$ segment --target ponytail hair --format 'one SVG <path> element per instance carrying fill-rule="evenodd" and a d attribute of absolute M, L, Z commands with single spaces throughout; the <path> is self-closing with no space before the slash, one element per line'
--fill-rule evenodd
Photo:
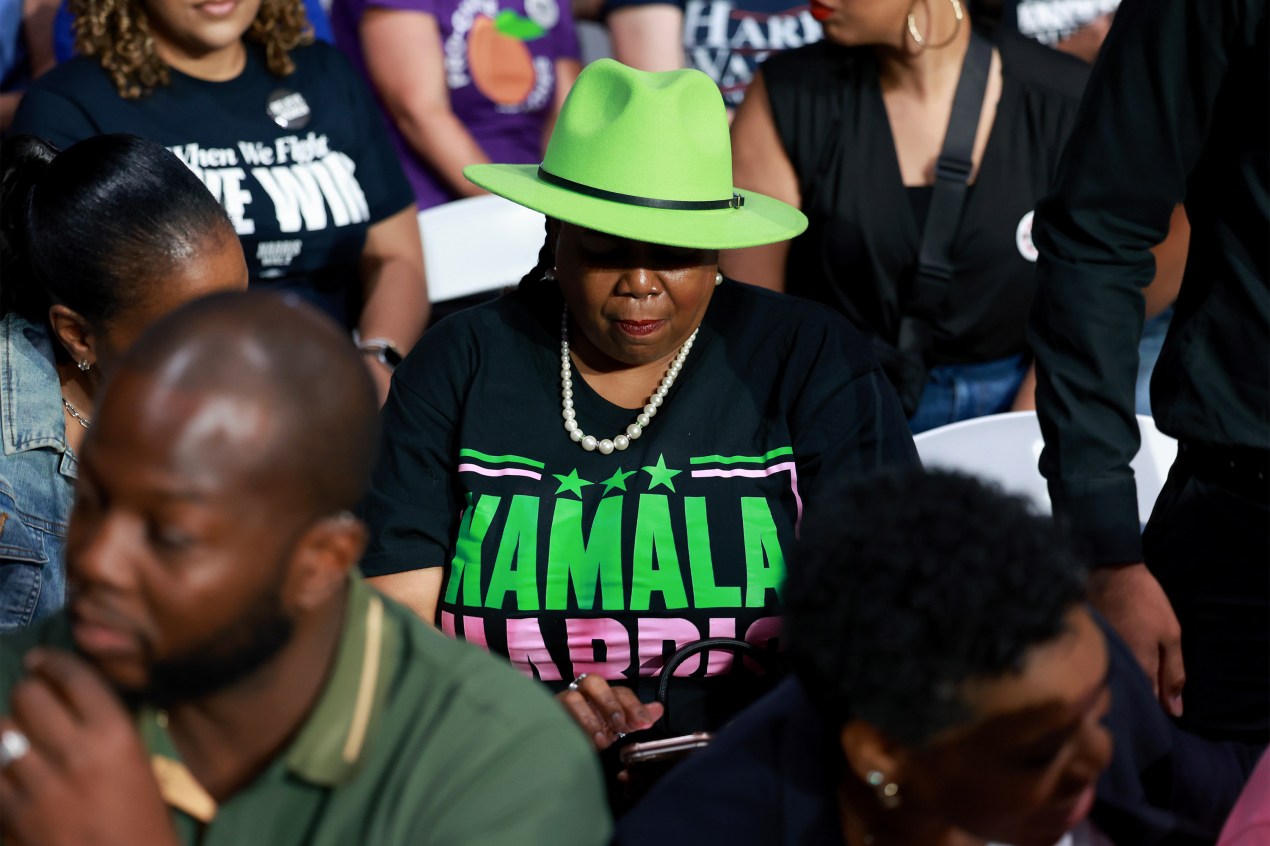
<path fill-rule="evenodd" d="M 121 312 L 145 300 L 148 290 L 162 285 L 167 275 L 210 243 L 236 236 L 227 215 L 206 187 L 174 154 L 154 142 L 130 135 L 102 135 L 83 140 L 60 152 L 44 141 L 25 135 L 4 141 L 0 228 L 0 264 L 3 268 L 0 314 L 15 312 L 34 323 L 46 325 L 50 305 L 63 304 L 100 329 Z"/>
<path fill-rule="evenodd" d="M 42 313 L 47 311 L 47 300 L 38 286 L 33 284 L 29 244 L 26 234 L 26 223 L 30 215 L 30 200 L 33 189 L 47 171 L 58 152 L 57 148 L 40 139 L 30 136 L 18 136 L 4 143 L 0 172 L 0 315 L 15 312 L 36 323 L 43 323 Z"/>

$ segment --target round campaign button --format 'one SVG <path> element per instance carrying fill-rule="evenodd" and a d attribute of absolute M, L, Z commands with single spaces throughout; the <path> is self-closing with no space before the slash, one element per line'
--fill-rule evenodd
<path fill-rule="evenodd" d="M 285 129 L 302 129 L 309 123 L 311 116 L 311 109 L 301 93 L 286 89 L 277 89 L 270 94 L 267 103 L 267 113 L 276 124 Z"/>
<path fill-rule="evenodd" d="M 555 27 L 559 19 L 559 8 L 557 0 L 525 0 L 524 6 L 528 17 L 545 30 L 550 30 Z"/>
<path fill-rule="evenodd" d="M 1037 262 L 1039 253 L 1032 240 L 1033 211 L 1028 211 L 1021 219 L 1016 228 L 1016 246 L 1023 258 L 1030 262 Z"/>

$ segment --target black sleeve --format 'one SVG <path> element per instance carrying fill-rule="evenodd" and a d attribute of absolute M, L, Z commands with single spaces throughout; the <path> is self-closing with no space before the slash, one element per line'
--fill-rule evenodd
<path fill-rule="evenodd" d="M 63 150 L 80 140 L 100 134 L 100 129 L 79 102 L 57 91 L 51 90 L 36 82 L 22 97 L 10 131 L 12 135 L 27 134 L 39 137 Z"/>
<path fill-rule="evenodd" d="M 1061 163 L 1054 193 L 1038 205 L 1034 236 L 1040 252 L 1037 293 L 1032 310 L 1030 338 L 1038 366 L 1037 406 L 1046 445 L 1040 461 L 1057 515 L 1066 518 L 1100 564 L 1142 561 L 1134 478 L 1129 466 L 1140 441 L 1134 413 L 1134 391 L 1144 307 L 1141 289 L 1154 278 L 1154 262 L 1150 249 L 1165 238 L 1172 209 L 1186 194 L 1186 179 L 1202 152 L 1228 62 L 1230 42 L 1250 0 L 1125 0 L 1118 12 Z"/>
<path fill-rule="evenodd" d="M 389 396 L 381 415 L 383 437 L 380 454 L 362 510 L 369 532 L 369 545 L 360 565 L 365 576 L 375 576 L 447 565 L 461 504 L 454 500 L 458 426 L 463 414 L 462 389 L 475 371 L 475 351 L 466 334 L 453 328 L 463 322 L 452 319 L 427 332 L 394 373 Z"/>
<path fill-rule="evenodd" d="M 826 315 L 834 318 L 809 360 L 792 358 L 790 370 L 807 374 L 792 404 L 789 419 L 799 476 L 798 487 L 809 500 L 814 500 L 822 487 L 843 479 L 858 478 L 885 466 L 917 465 L 918 459 L 912 436 L 894 389 L 874 359 L 865 337 L 837 315 Z"/>

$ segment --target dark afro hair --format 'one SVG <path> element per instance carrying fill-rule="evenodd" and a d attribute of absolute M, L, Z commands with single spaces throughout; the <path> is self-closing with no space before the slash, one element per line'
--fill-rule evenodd
<path fill-rule="evenodd" d="M 885 472 L 828 495 L 805 526 L 799 556 L 787 583 L 787 626 L 791 660 L 809 692 L 836 727 L 858 717 L 902 743 L 918 746 L 940 731 L 971 717 L 958 694 L 964 682 L 1020 670 L 1028 650 L 1053 639 L 1063 631 L 1065 614 L 1083 597 L 1084 573 L 1076 555 L 1047 518 L 1034 513 L 1027 502 L 966 475 L 910 469 Z"/>

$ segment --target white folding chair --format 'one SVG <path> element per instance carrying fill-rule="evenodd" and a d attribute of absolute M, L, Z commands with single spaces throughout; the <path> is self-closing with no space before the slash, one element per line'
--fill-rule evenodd
<path fill-rule="evenodd" d="M 430 299 L 439 302 L 491 291 L 513 284 L 534 267 L 545 238 L 544 216 L 492 194 L 449 202 L 423 211 L 418 214 Z"/>
<path fill-rule="evenodd" d="M 1043 513 L 1050 513 L 1051 505 L 1045 480 L 1038 470 L 1037 461 L 1044 445 L 1035 411 L 1027 411 L 987 416 L 959 422 L 922 433 L 913 438 L 924 466 L 962 470 L 995 482 L 1011 493 L 1027 495 Z M 1139 415 L 1137 419 L 1141 437 L 1141 448 L 1131 464 L 1136 478 L 1140 523 L 1145 524 L 1177 453 L 1177 442 L 1159 431 L 1150 417 Z"/>

